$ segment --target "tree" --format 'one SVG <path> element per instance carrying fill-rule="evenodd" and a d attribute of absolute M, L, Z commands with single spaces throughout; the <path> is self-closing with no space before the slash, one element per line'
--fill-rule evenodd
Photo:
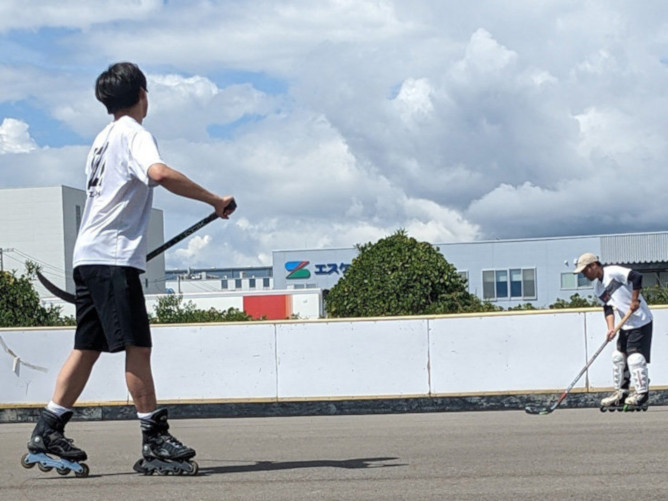
<path fill-rule="evenodd" d="M 26 273 L 18 276 L 15 271 L 8 272 L 4 271 L 0 272 L 0 327 L 14 327 L 49 326 L 70 324 L 74 321 L 70 318 L 64 319 L 60 317 L 61 308 L 51 305 L 47 307 L 42 306 L 38 293 L 34 289 L 32 282 L 38 269 L 37 264 L 27 261 L 26 266 Z"/>
<path fill-rule="evenodd" d="M 655 285 L 648 287 L 642 289 L 642 294 L 648 304 L 668 304 L 668 287 L 661 285 Z"/>
<path fill-rule="evenodd" d="M 586 298 L 582 297 L 577 293 L 571 295 L 568 302 L 562 299 L 557 299 L 557 301 L 549 306 L 550 309 L 584 308 L 600 306 L 599 301 L 595 297 L 590 295 Z"/>
<path fill-rule="evenodd" d="M 537 310 L 537 308 L 532 305 L 533 304 L 526 302 L 528 303 L 519 304 L 515 306 L 508 307 L 507 310 L 510 311 L 528 311 Z"/>
<path fill-rule="evenodd" d="M 155 315 L 151 320 L 155 323 L 169 324 L 176 323 L 194 323 L 217 322 L 247 321 L 253 319 L 248 314 L 235 308 L 230 308 L 224 311 L 218 310 L 211 308 L 208 310 L 197 309 L 192 301 L 183 302 L 183 296 L 173 294 L 158 298 L 157 304 L 155 307 Z"/>
<path fill-rule="evenodd" d="M 328 293 L 325 306 L 329 315 L 333 317 L 355 317 L 433 314 L 459 312 L 488 311 L 499 309 L 488 303 L 484 303 L 466 290 L 466 281 L 434 246 L 407 236 L 402 228 L 394 234 L 375 243 L 356 245 L 359 253 L 346 271 L 344 275 Z"/>

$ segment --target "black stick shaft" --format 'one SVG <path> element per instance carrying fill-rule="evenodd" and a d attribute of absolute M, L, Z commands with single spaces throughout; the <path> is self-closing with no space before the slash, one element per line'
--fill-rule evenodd
<path fill-rule="evenodd" d="M 188 237 L 203 227 L 219 217 L 215 211 L 208 216 L 201 220 L 182 232 L 152 251 L 148 253 L 146 259 L 149 261 L 166 250 Z"/>
<path fill-rule="evenodd" d="M 215 211 L 209 215 L 177 235 L 157 248 L 147 254 L 146 260 L 149 261 L 166 250 L 180 242 L 219 217 Z M 75 303 L 75 295 L 66 291 L 62 290 L 37 271 L 37 277 L 46 289 L 56 296 L 65 301 L 71 303 Z M 236 203 L 232 202 L 228 207 L 231 209 L 236 209 Z"/>

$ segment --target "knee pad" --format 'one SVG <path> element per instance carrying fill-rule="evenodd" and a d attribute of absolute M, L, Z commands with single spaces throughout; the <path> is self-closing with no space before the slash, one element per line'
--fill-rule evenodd
<path fill-rule="evenodd" d="M 643 367 L 647 365 L 646 359 L 643 354 L 639 353 L 633 353 L 629 355 L 627 359 L 630 370 L 633 370 L 634 368 Z"/>
<path fill-rule="evenodd" d="M 644 393 L 648 391 L 648 387 L 649 381 L 647 363 L 645 357 L 640 353 L 633 353 L 628 356 L 628 364 L 632 383 L 636 391 L 640 393 Z"/>
<path fill-rule="evenodd" d="M 620 389 L 625 383 L 628 387 L 628 381 L 625 377 L 625 372 L 627 360 L 625 354 L 617 350 L 612 353 L 613 371 L 613 382 L 616 389 Z"/>

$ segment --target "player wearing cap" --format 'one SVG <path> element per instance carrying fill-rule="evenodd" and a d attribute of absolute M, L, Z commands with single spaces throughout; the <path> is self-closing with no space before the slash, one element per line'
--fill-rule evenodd
<path fill-rule="evenodd" d="M 649 388 L 648 367 L 652 336 L 653 316 L 645 300 L 641 295 L 642 277 L 640 273 L 625 267 L 614 265 L 603 266 L 598 257 L 590 253 L 579 256 L 574 273 L 582 273 L 587 279 L 592 280 L 595 294 L 603 304 L 604 312 L 608 329 L 607 336 L 609 341 L 615 337 L 614 316 L 614 308 L 622 318 L 629 311 L 633 312 L 619 332 L 616 348 L 612 355 L 613 369 L 613 379 L 615 390 L 612 394 L 601 401 L 602 410 L 606 407 L 646 408 Z M 633 385 L 635 391 L 629 395 L 629 382 Z"/>

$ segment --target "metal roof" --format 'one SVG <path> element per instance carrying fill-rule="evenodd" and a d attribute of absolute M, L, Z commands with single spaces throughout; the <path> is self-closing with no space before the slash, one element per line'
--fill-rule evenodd
<path fill-rule="evenodd" d="M 624 235 L 609 235 L 600 237 L 600 260 L 604 263 L 641 263 L 668 262 L 668 232 L 663 232 L 659 233 L 634 234 Z"/>

